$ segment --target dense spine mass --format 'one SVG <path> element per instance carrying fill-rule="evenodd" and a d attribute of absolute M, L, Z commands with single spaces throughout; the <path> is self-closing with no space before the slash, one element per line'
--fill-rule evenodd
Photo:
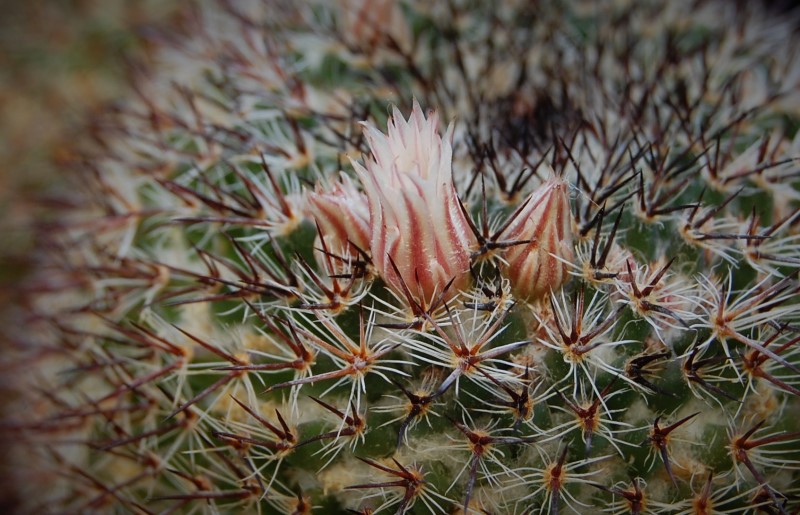
<path fill-rule="evenodd" d="M 43 230 L 38 279 L 25 291 L 27 314 L 14 351 L 5 356 L 20 389 L 2 433 L 14 438 L 23 510 L 32 513 L 539 513 L 795 513 L 800 507 L 800 281 L 800 47 L 793 23 L 755 7 L 725 2 L 527 2 L 343 0 L 337 2 L 225 1 L 194 4 L 175 28 L 153 35 L 158 51 L 136 74 L 131 96 L 97 120 L 75 160 L 80 186 Z"/>

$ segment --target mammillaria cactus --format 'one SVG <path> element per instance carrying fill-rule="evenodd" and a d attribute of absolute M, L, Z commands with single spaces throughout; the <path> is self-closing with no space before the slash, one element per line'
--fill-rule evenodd
<path fill-rule="evenodd" d="M 26 374 L 4 432 L 15 437 L 24 511 L 40 513 L 610 513 L 795 513 L 800 507 L 800 308 L 797 270 L 800 265 L 800 61 L 795 26 L 757 7 L 721 2 L 408 2 L 343 0 L 338 2 L 224 2 L 194 4 L 178 27 L 158 35 L 155 61 L 138 69 L 132 95 L 98 120 L 76 160 L 80 189 L 43 228 L 38 280 L 27 290 L 29 318 L 20 326 L 19 346 L 5 358 Z"/>

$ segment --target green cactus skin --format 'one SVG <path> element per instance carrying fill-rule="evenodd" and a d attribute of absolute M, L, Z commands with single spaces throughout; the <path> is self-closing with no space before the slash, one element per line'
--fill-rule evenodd
<path fill-rule="evenodd" d="M 800 266 L 800 48 L 792 18 L 725 2 L 407 2 L 342 0 L 338 2 L 222 2 L 193 5 L 178 26 L 157 35 L 154 61 L 138 69 L 130 97 L 98 119 L 75 161 L 78 180 L 72 200 L 42 228 L 37 281 L 25 291 L 28 317 L 19 329 L 24 342 L 3 359 L 23 376 L 4 432 L 15 440 L 23 513 L 579 513 L 795 513 L 800 507 L 800 308 L 797 270 Z"/>

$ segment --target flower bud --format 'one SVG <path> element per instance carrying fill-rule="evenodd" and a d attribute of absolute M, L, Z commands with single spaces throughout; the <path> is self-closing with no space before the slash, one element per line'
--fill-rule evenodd
<path fill-rule="evenodd" d="M 335 184 L 330 191 L 323 191 L 319 188 L 307 194 L 308 209 L 310 216 L 314 218 L 324 241 L 324 246 L 333 259 L 342 265 L 340 271 L 349 270 L 348 261 L 363 259 L 363 253 L 369 253 L 370 241 L 369 210 L 366 197 L 352 182 L 349 177 L 343 174 L 339 183 Z M 317 259 L 322 262 L 326 261 L 325 257 L 318 255 Z"/>
<path fill-rule="evenodd" d="M 402 296 L 406 287 L 418 303 L 429 306 L 452 279 L 453 283 L 446 298 L 467 286 L 469 281 L 469 256 L 474 237 L 460 207 L 452 180 L 452 124 L 442 139 L 438 129 L 438 115 L 431 111 L 427 120 L 416 100 L 407 122 L 396 107 L 388 125 L 388 135 L 368 123 L 363 123 L 366 139 L 372 154 L 365 162 L 365 166 L 352 162 L 364 186 L 369 204 L 373 264 L 380 275 L 393 290 Z"/>
<path fill-rule="evenodd" d="M 504 256 L 506 263 L 504 274 L 510 281 L 515 295 L 526 300 L 536 300 L 559 288 L 568 279 L 568 268 L 566 262 L 573 258 L 571 217 L 567 191 L 569 186 L 563 179 L 553 176 L 533 192 L 514 215 L 512 223 L 507 227 L 502 236 L 503 241 L 526 242 L 509 247 Z"/>

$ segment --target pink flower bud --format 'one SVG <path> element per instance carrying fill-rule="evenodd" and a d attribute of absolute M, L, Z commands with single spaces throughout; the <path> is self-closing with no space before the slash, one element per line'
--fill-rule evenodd
<path fill-rule="evenodd" d="M 569 186 L 563 179 L 553 176 L 533 192 L 514 216 L 512 223 L 507 227 L 502 236 L 503 241 L 529 241 L 509 247 L 503 256 L 507 264 L 504 268 L 504 274 L 510 280 L 514 294 L 527 300 L 533 300 L 541 298 L 560 287 L 568 278 L 568 268 L 566 262 L 573 258 L 571 216 L 567 192 Z"/>
<path fill-rule="evenodd" d="M 350 269 L 347 265 L 349 260 L 363 260 L 363 253 L 369 253 L 370 239 L 369 210 L 366 197 L 352 182 L 349 177 L 342 175 L 341 182 L 335 184 L 330 191 L 322 191 L 318 188 L 316 192 L 309 192 L 307 196 L 309 214 L 313 217 L 324 240 L 324 246 L 342 266 L 342 270 Z"/>
<path fill-rule="evenodd" d="M 468 285 L 470 248 L 476 242 L 460 207 L 452 180 L 452 124 L 442 139 L 438 127 L 438 115 L 432 111 L 426 119 L 416 100 L 407 122 L 396 107 L 388 124 L 388 135 L 368 123 L 362 123 L 372 156 L 365 161 L 366 167 L 353 161 L 353 165 L 363 184 L 368 198 L 372 239 L 370 247 L 375 268 L 390 287 L 402 297 L 405 285 L 418 303 L 428 306 L 442 292 L 449 281 L 454 280 L 446 299 Z M 396 266 L 399 276 L 394 270 L 392 263 Z"/>

